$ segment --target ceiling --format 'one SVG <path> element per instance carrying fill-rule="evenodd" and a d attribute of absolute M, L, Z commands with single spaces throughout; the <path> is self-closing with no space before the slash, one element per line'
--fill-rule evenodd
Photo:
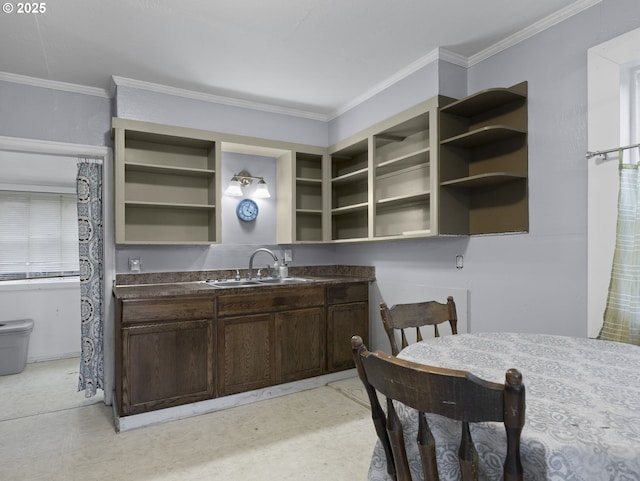
<path fill-rule="evenodd" d="M 0 71 L 11 74 L 111 90 L 111 76 L 278 107 L 329 117 L 344 110 L 398 78 L 435 59 L 434 53 L 443 52 L 464 64 L 527 32 L 539 31 L 596 3 L 601 0 L 225 0 L 57 0 L 44 3 L 46 12 L 37 14 L 4 13 L 0 17 Z"/>

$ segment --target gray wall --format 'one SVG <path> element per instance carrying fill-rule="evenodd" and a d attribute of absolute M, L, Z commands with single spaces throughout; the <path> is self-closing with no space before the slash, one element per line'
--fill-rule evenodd
<path fill-rule="evenodd" d="M 594 7 L 468 69 L 468 93 L 496 86 L 509 86 L 527 79 L 529 88 L 529 156 L 530 234 L 520 235 L 474 237 L 467 239 L 438 239 L 387 244 L 338 246 L 336 261 L 376 265 L 376 276 L 385 281 L 469 289 L 469 331 L 501 330 L 583 336 L 587 334 L 587 253 L 587 163 L 585 159 L 587 110 L 587 49 L 604 41 L 640 26 L 640 9 L 636 0 L 605 0 Z M 456 271 L 454 263 L 456 254 L 464 254 L 465 268 Z"/>
<path fill-rule="evenodd" d="M 111 100 L 105 97 L 94 96 L 0 81 L 0 136 L 15 137 L 89 145 L 106 146 L 111 145 L 110 135 L 111 117 Z"/>
<path fill-rule="evenodd" d="M 215 103 L 122 86 L 118 86 L 116 94 L 116 115 L 119 117 L 226 133 L 320 146 L 327 146 L 328 127 L 325 122 L 315 120 Z"/>

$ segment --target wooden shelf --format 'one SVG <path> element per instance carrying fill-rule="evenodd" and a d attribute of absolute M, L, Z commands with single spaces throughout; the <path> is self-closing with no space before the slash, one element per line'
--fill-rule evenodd
<path fill-rule="evenodd" d="M 488 173 L 465 177 L 443 182 L 440 184 L 443 186 L 448 186 L 466 188 L 482 188 L 490 186 L 493 186 L 509 182 L 513 182 L 515 180 L 526 179 L 526 176 L 513 174 L 506 172 L 496 172 L 492 173 Z"/>
<path fill-rule="evenodd" d="M 352 214 L 350 213 L 366 211 L 368 208 L 368 203 L 364 202 L 366 203 L 361 203 L 357 204 L 349 205 L 332 209 L 332 214 L 335 215 Z"/>
<path fill-rule="evenodd" d="M 517 100 L 526 99 L 526 95 L 515 91 L 503 88 L 495 88 L 482 91 L 465 98 L 449 104 L 441 108 L 441 112 L 467 117 L 473 117 L 487 112 L 498 107 Z"/>
<path fill-rule="evenodd" d="M 517 135 L 523 135 L 527 133 L 525 131 L 504 125 L 491 125 L 449 138 L 442 140 L 441 145 L 446 146 L 450 146 L 466 148 L 472 148 L 504 140 Z"/>
<path fill-rule="evenodd" d="M 296 209 L 296 213 L 304 214 L 317 215 L 322 215 L 323 211 L 322 210 L 310 209 Z"/>
<path fill-rule="evenodd" d="M 187 176 L 208 176 L 210 177 L 215 175 L 215 170 L 209 169 L 187 168 L 154 164 L 148 164 L 129 162 L 125 162 L 125 171 L 173 174 Z"/>
<path fill-rule="evenodd" d="M 308 178 L 298 178 L 300 177 L 296 178 L 296 183 L 299 184 L 320 185 L 322 184 L 322 179 Z"/>
<path fill-rule="evenodd" d="M 397 170 L 420 165 L 428 164 L 430 160 L 430 149 L 426 147 L 410 153 L 391 159 L 379 163 L 376 168 L 376 175 L 382 175 L 393 172 Z"/>
<path fill-rule="evenodd" d="M 430 192 L 422 192 L 421 193 L 411 194 L 393 197 L 388 198 L 380 199 L 375 203 L 378 208 L 383 208 L 389 206 L 395 206 L 403 204 L 418 202 L 422 201 L 430 198 Z"/>
<path fill-rule="evenodd" d="M 129 201 L 125 201 L 125 206 L 156 208 L 178 209 L 201 210 L 208 210 L 215 209 L 215 205 L 211 204 L 206 205 L 200 204 L 188 204 L 172 203 L 150 202 Z"/>
<path fill-rule="evenodd" d="M 336 184 L 341 183 L 361 181 L 366 181 L 368 174 L 368 168 L 364 168 L 336 177 L 332 178 L 332 183 Z"/>

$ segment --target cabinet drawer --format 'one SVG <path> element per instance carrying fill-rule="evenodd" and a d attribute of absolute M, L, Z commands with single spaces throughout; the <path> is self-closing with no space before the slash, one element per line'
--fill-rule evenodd
<path fill-rule="evenodd" d="M 130 324 L 144 322 L 167 320 L 187 320 L 206 319 L 214 317 L 214 298 L 192 297 L 184 298 L 158 299 L 130 299 L 122 301 L 122 324 Z"/>
<path fill-rule="evenodd" d="M 324 289 L 319 286 L 315 287 L 299 287 L 288 289 L 279 288 L 277 291 L 265 292 L 263 287 L 252 289 L 251 292 L 233 295 L 223 295 L 218 298 L 218 316 L 224 316 L 251 313 L 255 313 L 270 312 L 278 310 L 288 310 L 294 308 L 317 306 L 323 305 L 324 301 Z"/>
<path fill-rule="evenodd" d="M 368 283 L 351 283 L 347 284 L 334 285 L 327 287 L 327 304 L 339 304 L 344 303 L 368 301 L 369 289 Z"/>

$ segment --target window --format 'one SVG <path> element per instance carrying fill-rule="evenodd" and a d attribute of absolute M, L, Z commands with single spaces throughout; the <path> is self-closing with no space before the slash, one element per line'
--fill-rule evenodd
<path fill-rule="evenodd" d="M 640 143 L 640 65 L 637 60 L 621 67 L 621 79 L 620 83 L 621 89 L 620 97 L 621 115 L 621 127 L 620 146 L 632 145 Z M 628 149 L 624 154 L 624 160 L 628 163 L 638 163 L 640 159 L 637 149 Z"/>
<path fill-rule="evenodd" d="M 21 279 L 75 275 L 79 274 L 76 196 L 72 194 L 0 191 L 0 280 Z"/>
<path fill-rule="evenodd" d="M 637 65 L 631 69 L 630 96 L 630 143 L 635 144 L 640 142 L 640 66 Z"/>

